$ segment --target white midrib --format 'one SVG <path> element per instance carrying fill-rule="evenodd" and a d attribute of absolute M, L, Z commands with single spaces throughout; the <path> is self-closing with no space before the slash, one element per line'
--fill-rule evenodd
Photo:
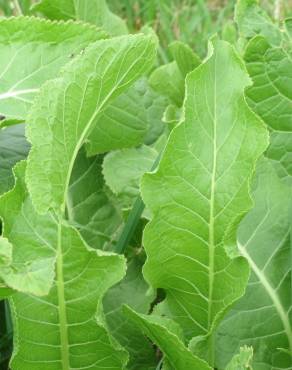
<path fill-rule="evenodd" d="M 214 228 L 214 211 L 215 189 L 216 176 L 217 162 L 217 105 L 216 98 L 217 100 L 216 67 L 216 55 L 214 62 L 215 66 L 215 70 L 214 93 L 214 120 L 213 143 L 213 164 L 211 177 L 210 202 L 209 225 L 209 275 L 208 314 L 208 332 L 210 331 L 212 324 L 212 306 L 213 296 L 214 274 L 214 257 L 215 251 Z M 214 358 L 214 354 L 213 341 L 211 337 L 210 348 L 210 362 L 213 366 Z"/>
<path fill-rule="evenodd" d="M 16 97 L 20 95 L 30 94 L 31 93 L 35 93 L 39 91 L 39 89 L 25 89 L 23 90 L 9 91 L 5 93 L 0 94 L 0 100 L 2 100 Z"/>
<path fill-rule="evenodd" d="M 68 191 L 71 175 L 76 158 L 79 151 L 89 133 L 93 123 L 108 101 L 111 97 L 113 93 L 121 83 L 134 65 L 137 61 L 136 59 L 129 67 L 126 71 L 115 84 L 98 107 L 89 120 L 86 125 L 77 142 L 69 164 L 66 180 L 63 199 L 64 199 L 61 209 L 62 214 L 66 213 L 65 212 L 66 206 L 66 195 Z M 147 47 L 140 56 L 141 60 L 143 58 L 147 50 Z"/>
<path fill-rule="evenodd" d="M 273 303 L 282 323 L 285 332 L 288 339 L 289 347 L 292 354 L 292 329 L 289 318 L 276 292 L 270 284 L 268 280 L 263 271 L 261 271 L 248 253 L 245 247 L 238 243 L 238 247 L 241 253 L 247 260 L 252 270 L 260 281 Z"/>
<path fill-rule="evenodd" d="M 65 295 L 64 286 L 63 265 L 62 242 L 62 225 L 59 219 L 58 226 L 58 238 L 57 253 L 56 266 L 57 264 L 56 280 L 58 299 L 59 323 L 60 337 L 61 347 L 61 356 L 62 370 L 70 370 L 69 353 L 69 346 L 67 316 L 66 310 Z"/>

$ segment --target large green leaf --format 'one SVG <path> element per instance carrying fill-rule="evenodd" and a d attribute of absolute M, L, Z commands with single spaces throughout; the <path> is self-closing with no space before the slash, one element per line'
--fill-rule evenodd
<path fill-rule="evenodd" d="M 124 276 L 125 268 L 124 257 L 95 250 L 88 247 L 76 230 L 65 221 L 61 221 L 51 213 L 42 216 L 36 213 L 31 204 L 24 183 L 25 161 L 16 166 L 17 179 L 15 188 L 1 200 L 1 209 L 2 217 L 4 212 L 5 227 L 4 232 L 13 243 L 13 267 L 17 266 L 23 261 L 27 269 L 18 277 L 13 268 L 14 275 L 8 275 L 6 270 L 1 269 L 1 273 L 5 273 L 5 279 L 9 278 L 10 285 L 18 284 L 20 290 L 27 292 L 29 286 L 38 287 L 43 291 L 49 285 L 53 285 L 48 295 L 41 298 L 30 294 L 16 293 L 11 297 L 11 307 L 13 312 L 14 330 L 14 353 L 11 365 L 11 369 L 34 370 L 53 370 L 123 368 L 127 359 L 127 354 L 113 342 L 107 333 L 101 314 L 101 303 L 104 293 Z M 37 257 L 44 260 L 47 255 L 51 256 L 52 263 L 43 264 L 49 272 L 41 271 L 36 274 L 29 271 L 29 264 L 31 257 L 37 262 Z"/>
<path fill-rule="evenodd" d="M 71 178 L 67 200 L 67 217 L 70 223 L 76 227 L 80 232 L 87 244 L 94 248 L 109 250 L 113 250 L 112 243 L 115 238 L 123 222 L 121 214 L 116 200 L 114 196 L 105 185 L 102 173 L 102 162 L 103 158 L 99 156 L 87 158 L 83 147 L 78 154 L 74 166 Z"/>
<path fill-rule="evenodd" d="M 24 120 L 36 94 L 43 83 L 50 78 L 54 78 L 61 68 L 66 63 L 87 46 L 91 42 L 96 41 L 105 37 L 105 33 L 92 26 L 79 23 L 68 22 L 64 23 L 51 22 L 36 18 L 22 17 L 17 18 L 3 19 L 0 20 L 0 48 L 1 52 L 0 67 L 0 115 L 7 119 L 11 119 Z"/>
<path fill-rule="evenodd" d="M 259 169 L 257 184 L 254 194 L 255 206 L 244 219 L 240 226 L 238 236 L 240 253 L 248 260 L 252 272 L 246 293 L 223 322 L 218 331 L 219 337 L 217 343 L 218 357 L 218 368 L 224 368 L 228 360 L 242 344 L 251 345 L 254 349 L 254 369 L 261 370 L 292 369 L 292 357 L 279 348 L 284 348 L 292 353 L 292 308 L 291 285 L 291 259 L 290 238 L 291 220 L 290 222 L 291 189 L 281 182 L 268 163 L 264 163 Z"/>
<path fill-rule="evenodd" d="M 87 152 L 89 156 L 110 151 L 111 150 L 136 146 L 142 143 L 147 132 L 148 128 L 148 120 L 146 108 L 144 102 L 144 96 L 146 92 L 139 87 L 140 81 L 138 81 L 135 85 L 130 87 L 126 92 L 118 97 L 100 116 L 97 121 L 93 130 L 88 138 L 88 143 L 86 146 Z M 103 134 L 107 131 L 107 135 Z"/>
<path fill-rule="evenodd" d="M 280 30 L 277 24 L 273 23 L 272 21 L 265 11 L 259 6 L 259 2 L 256 0 L 238 0 L 235 10 L 235 20 L 238 26 L 240 34 L 244 37 L 248 39 L 260 34 L 264 36 L 274 45 L 279 45 L 283 38 L 283 34 Z"/>
<path fill-rule="evenodd" d="M 153 62 L 155 55 L 156 40 L 150 36 L 136 35 L 100 41 L 89 46 L 82 55 L 74 59 L 59 78 L 48 82 L 42 87 L 29 116 L 28 137 L 32 145 L 32 149 L 29 155 L 26 178 L 33 202 L 37 210 L 44 213 L 50 208 L 65 211 L 66 199 L 72 170 L 79 150 L 94 127 L 99 117 L 110 102 L 125 90 L 146 72 Z M 105 137 L 109 134 L 106 129 L 102 133 Z"/>
<path fill-rule="evenodd" d="M 290 159 L 291 155 L 292 111 L 292 63 L 290 54 L 281 47 L 272 47 L 263 36 L 255 36 L 248 44 L 245 53 L 245 59 L 248 71 L 253 81 L 253 85 L 247 89 L 248 102 L 253 109 L 258 113 L 271 129 L 271 143 L 266 154 L 272 160 L 279 175 L 289 182 L 291 178 L 291 166 Z"/>
<path fill-rule="evenodd" d="M 51 19 L 62 19 L 66 20 L 71 19 L 81 20 L 87 22 L 92 23 L 106 30 L 112 35 L 117 35 L 126 34 L 128 31 L 124 21 L 110 11 L 105 0 L 42 0 L 33 6 L 34 11 L 43 13 L 46 16 Z"/>
<path fill-rule="evenodd" d="M 137 313 L 125 305 L 124 312 L 134 324 L 158 346 L 165 356 L 168 366 L 176 370 L 183 370 L 187 369 L 198 370 L 211 370 L 207 363 L 196 356 L 186 347 L 183 341 L 180 329 L 176 323 L 168 319 L 157 316 L 149 316 Z"/>
<path fill-rule="evenodd" d="M 25 138 L 24 133 L 24 124 L 19 124 L 19 125 L 8 127 L 0 130 L 0 194 L 1 194 L 7 191 L 13 186 L 14 182 L 14 178 L 13 174 L 12 169 L 17 162 L 21 160 L 26 158 L 29 150 L 29 145 Z"/>
<path fill-rule="evenodd" d="M 142 183 L 142 193 L 146 204 L 154 214 L 153 220 L 147 226 L 144 235 L 144 244 L 148 258 L 144 270 L 145 279 L 155 288 L 164 288 L 166 296 L 167 311 L 183 328 L 187 338 L 198 337 L 211 339 L 204 347 L 209 350 L 209 362 L 213 363 L 213 349 L 211 337 L 214 329 L 229 306 L 243 294 L 248 277 L 248 265 L 243 257 L 230 259 L 225 250 L 225 237 L 229 229 L 234 231 L 227 237 L 232 238 L 240 217 L 252 206 L 248 191 L 250 179 L 257 159 L 267 146 L 267 132 L 259 118 L 250 110 L 245 101 L 244 88 L 251 83 L 242 62 L 232 47 L 225 42 L 216 40 L 207 60 L 188 75 L 186 83 L 187 94 L 184 107 L 185 120 L 172 131 L 158 170 L 155 174 L 146 174 Z"/>
<path fill-rule="evenodd" d="M 151 303 L 155 297 L 153 291 L 149 291 L 149 287 L 143 278 L 142 273 L 143 259 L 139 255 L 130 260 L 128 264 L 127 275 L 121 282 L 109 290 L 105 296 L 103 302 L 106 318 L 110 331 L 123 347 L 127 349 L 130 355 L 130 360 L 126 367 L 130 370 L 145 370 L 156 369 L 157 360 L 154 347 L 148 339 L 144 337 L 132 322 L 123 312 L 122 308 L 124 304 L 128 304 L 133 309 L 143 314 L 149 313 Z"/>

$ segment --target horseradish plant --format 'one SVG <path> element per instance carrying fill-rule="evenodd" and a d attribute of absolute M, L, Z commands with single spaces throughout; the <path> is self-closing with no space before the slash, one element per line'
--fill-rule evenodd
<path fill-rule="evenodd" d="M 0 296 L 3 301 L 1 339 L 3 344 L 13 331 L 13 351 L 9 365 L 12 370 L 59 370 L 88 369 L 171 370 L 244 369 L 265 370 L 292 369 L 291 278 L 291 249 L 290 245 L 292 153 L 292 68 L 291 53 L 292 21 L 288 19 L 281 25 L 274 24 L 254 0 L 239 0 L 235 14 L 235 25 L 223 33 L 223 40 L 217 35 L 209 40 L 208 53 L 203 61 L 186 45 L 178 41 L 170 45 L 173 61 L 159 67 L 156 63 L 157 38 L 150 28 L 137 35 L 129 35 L 125 23 L 110 11 L 104 1 L 52 1 L 42 0 L 31 9 L 39 17 L 20 17 L 0 20 L 0 110 L 1 118 L 0 145 L 0 214 L 2 221 L 2 236 L 0 240 Z M 9 357 L 9 346 L 1 345 L 2 362 Z"/>

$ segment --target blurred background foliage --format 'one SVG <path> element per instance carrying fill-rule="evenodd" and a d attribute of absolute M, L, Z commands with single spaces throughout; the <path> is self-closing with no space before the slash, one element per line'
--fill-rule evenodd
<path fill-rule="evenodd" d="M 213 34 L 217 32 L 222 32 L 230 26 L 232 22 L 236 0 L 108 0 L 107 2 L 111 10 L 122 18 L 127 22 L 130 32 L 136 32 L 145 26 L 149 26 L 153 28 L 159 36 L 161 44 L 160 55 L 161 62 L 165 63 L 171 59 L 167 46 L 174 40 L 180 40 L 190 45 L 201 57 L 205 54 L 208 38 Z M 30 14 L 29 10 L 32 3 L 36 3 L 38 0 L 0 0 L 0 11 L 3 15 L 8 16 L 22 14 Z M 280 5 L 280 19 L 292 17 L 292 0 L 258 0 L 262 7 L 273 17 L 276 11 L 277 6 Z"/>

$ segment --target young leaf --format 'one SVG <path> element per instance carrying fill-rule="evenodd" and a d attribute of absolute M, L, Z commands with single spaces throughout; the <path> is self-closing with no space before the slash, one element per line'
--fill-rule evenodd
<path fill-rule="evenodd" d="M 186 44 L 182 42 L 178 41 L 173 41 L 169 46 L 170 51 L 179 68 L 181 73 L 183 77 L 186 77 L 186 75 L 197 67 L 201 62 L 200 58 L 196 55 L 194 51 Z"/>
<path fill-rule="evenodd" d="M 152 73 L 149 79 L 149 83 L 153 90 L 165 97 L 169 99 L 170 102 L 175 104 L 179 107 L 182 105 L 184 97 L 184 78 L 181 73 L 176 62 L 172 62 L 167 64 L 166 64 L 159 67 Z"/>
<path fill-rule="evenodd" d="M 25 120 L 27 113 L 31 106 L 35 96 L 42 84 L 47 80 L 55 77 L 62 67 L 91 42 L 104 38 L 106 36 L 104 32 L 92 26 L 84 24 L 71 22 L 65 23 L 51 22 L 36 18 L 22 17 L 16 17 L 18 18 L 0 19 L 0 48 L 1 52 L 0 69 L 0 114 L 4 119 Z"/>
<path fill-rule="evenodd" d="M 113 250 L 112 242 L 123 222 L 121 214 L 117 202 L 114 197 L 106 187 L 102 174 L 102 162 L 103 158 L 99 156 L 87 158 L 83 147 L 77 156 L 72 173 L 67 200 L 67 218 L 71 224 L 77 228 L 88 245 L 96 249 Z"/>
<path fill-rule="evenodd" d="M 147 119 L 149 126 L 148 130 L 144 138 L 144 144 L 150 145 L 154 143 L 162 134 L 165 130 L 165 125 L 162 120 L 163 114 L 168 104 L 167 99 L 163 96 L 157 93 L 149 87 L 148 81 L 146 84 L 144 79 L 145 86 L 144 105 L 145 103 L 147 114 Z"/>
<path fill-rule="evenodd" d="M 218 331 L 219 338 L 217 344 L 219 364 L 222 368 L 232 354 L 243 344 L 250 345 L 254 348 L 254 366 L 256 370 L 259 366 L 266 369 L 286 369 L 292 367 L 292 358 L 278 349 L 283 347 L 292 353 L 292 329 L 291 267 L 290 244 L 290 223 L 291 189 L 280 181 L 267 159 L 259 167 L 257 184 L 254 194 L 255 205 L 241 223 L 238 236 L 240 253 L 248 260 L 252 272 L 246 293 L 223 322 Z"/>
<path fill-rule="evenodd" d="M 11 369 L 34 370 L 53 370 L 86 369 L 123 368 L 127 360 L 127 354 L 113 343 L 106 330 L 100 314 L 102 298 L 105 292 L 123 277 L 125 270 L 124 258 L 120 256 L 90 249 L 81 238 L 78 232 L 65 221 L 61 221 L 51 214 L 38 215 L 32 207 L 24 185 L 25 161 L 16 166 L 16 173 L 18 177 L 15 188 L 5 196 L 7 202 L 1 201 L 1 214 L 5 210 L 5 232 L 13 243 L 13 264 L 18 268 L 19 260 L 24 261 L 24 265 L 29 270 L 29 262 L 32 257 L 45 260 L 46 255 L 52 255 L 54 264 L 50 263 L 44 264 L 50 275 L 45 271 L 40 271 L 37 277 L 33 271 L 24 271 L 21 275 L 23 282 L 16 276 L 14 280 L 20 286 L 19 290 L 27 291 L 30 284 L 39 287 L 43 290 L 48 286 L 54 284 L 47 296 L 42 298 L 32 295 L 20 293 L 15 293 L 11 299 L 14 322 L 14 336 L 15 340 L 14 353 L 11 364 Z"/>
<path fill-rule="evenodd" d="M 25 138 L 24 133 L 24 125 L 21 124 L 9 127 L 0 130 L 0 152 L 1 156 L 0 179 L 0 195 L 6 192 L 14 185 L 14 178 L 12 169 L 17 162 L 27 157 L 29 150 L 29 145 Z"/>
<path fill-rule="evenodd" d="M 75 58 L 59 78 L 48 82 L 42 87 L 29 116 L 28 137 L 32 145 L 27 167 L 26 179 L 33 203 L 39 213 L 44 213 L 51 208 L 59 212 L 65 210 L 66 198 L 73 166 L 79 150 L 95 125 L 100 115 L 111 101 L 124 91 L 148 70 L 154 60 L 156 40 L 150 36 L 136 35 L 100 41 L 91 45 L 79 58 Z M 102 134 L 106 137 L 109 133 L 105 130 Z"/>
<path fill-rule="evenodd" d="M 222 34 L 222 39 L 234 45 L 236 45 L 238 38 L 237 29 L 235 24 L 233 21 L 229 21 L 224 24 L 221 34 Z"/>
<path fill-rule="evenodd" d="M 118 284 L 110 289 L 104 298 L 103 303 L 106 320 L 108 324 L 111 333 L 125 349 L 129 352 L 130 359 L 126 369 L 133 370 L 144 370 L 155 369 L 157 361 L 155 351 L 150 341 L 145 337 L 141 335 L 140 330 L 123 314 L 123 305 L 127 304 L 133 309 L 143 314 L 149 313 L 151 303 L 155 297 L 153 291 L 149 292 L 149 287 L 143 278 L 142 273 L 143 262 L 140 256 L 136 256 L 130 260 L 128 264 L 127 273 L 124 279 Z"/>
<path fill-rule="evenodd" d="M 176 370 L 183 370 L 187 369 L 198 370 L 211 370 L 207 363 L 196 356 L 186 347 L 182 340 L 179 326 L 174 322 L 168 319 L 162 318 L 158 316 L 149 316 L 137 313 L 127 306 L 125 306 L 124 311 L 128 318 L 133 321 L 137 327 L 157 345 L 166 357 L 168 363 Z"/>
<path fill-rule="evenodd" d="M 122 201 L 123 206 L 126 208 L 132 207 L 133 202 L 139 195 L 139 187 L 141 178 L 144 173 L 150 171 L 159 153 L 153 148 L 144 145 L 138 148 L 125 149 L 108 153 L 105 157 L 103 164 L 103 173 L 106 183 L 110 188 Z"/>
<path fill-rule="evenodd" d="M 251 200 L 248 193 L 249 183 L 256 161 L 267 146 L 267 132 L 262 123 L 247 106 L 243 93 L 246 86 L 251 83 L 242 62 L 232 47 L 225 42 L 216 40 L 212 43 L 214 49 L 208 59 L 188 75 L 186 85 L 185 120 L 172 131 L 158 170 L 155 174 L 146 174 L 142 183 L 142 194 L 146 204 L 154 214 L 153 220 L 148 224 L 144 233 L 144 244 L 148 258 L 144 270 L 145 279 L 155 288 L 164 288 L 168 313 L 183 327 L 187 339 L 197 336 L 208 338 L 211 342 L 204 346 L 209 350 L 209 363 L 213 365 L 212 333 L 228 307 L 243 294 L 248 277 L 248 265 L 243 257 L 230 259 L 225 252 L 224 242 L 227 231 L 235 226 L 235 220 L 250 208 Z"/>
<path fill-rule="evenodd" d="M 240 353 L 234 356 L 231 361 L 227 366 L 225 370 L 252 370 L 251 363 L 253 355 L 253 351 L 252 347 L 249 347 L 245 346 L 240 348 Z"/>
<path fill-rule="evenodd" d="M 81 20 L 90 23 L 92 23 L 106 30 L 110 34 L 114 36 L 128 33 L 126 25 L 124 21 L 110 11 L 105 0 L 64 0 L 42 0 L 33 6 L 33 11 L 42 13 L 50 19 L 62 19 L 66 20 L 71 19 Z"/>

